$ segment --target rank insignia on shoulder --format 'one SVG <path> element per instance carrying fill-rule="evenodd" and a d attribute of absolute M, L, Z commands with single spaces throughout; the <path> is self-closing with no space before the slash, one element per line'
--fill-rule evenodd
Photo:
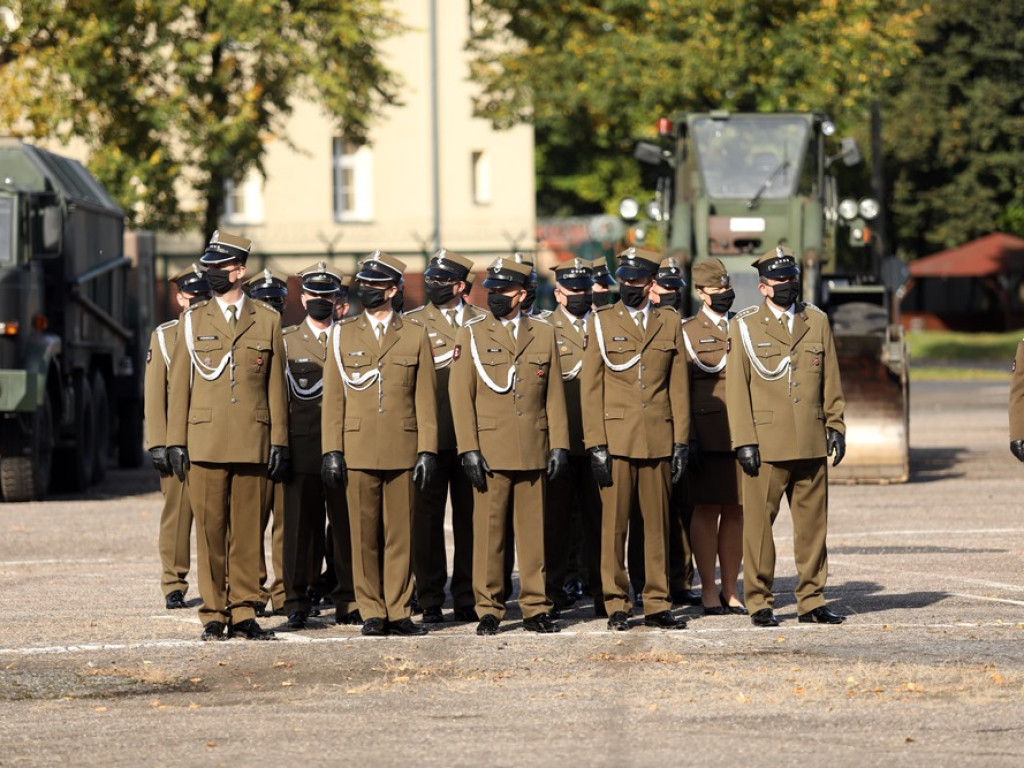
<path fill-rule="evenodd" d="M 151 350 L 147 350 L 146 362 L 148 365 L 151 361 L 152 357 L 152 352 Z"/>
<path fill-rule="evenodd" d="M 461 345 L 456 344 L 453 349 L 452 356 L 453 361 L 457 361 L 461 355 Z"/>

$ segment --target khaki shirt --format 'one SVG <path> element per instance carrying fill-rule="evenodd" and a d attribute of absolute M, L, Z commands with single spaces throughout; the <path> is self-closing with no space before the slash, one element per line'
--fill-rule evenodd
<path fill-rule="evenodd" d="M 152 333 L 147 354 L 144 381 L 144 445 L 146 450 L 166 446 L 167 420 L 167 410 L 169 386 L 169 368 L 171 356 L 175 346 L 179 321 L 175 319 L 159 325 Z"/>
<path fill-rule="evenodd" d="M 404 314 L 405 318 L 426 328 L 433 358 L 437 380 L 438 450 L 456 450 L 456 442 L 448 389 L 449 379 L 458 329 L 449 323 L 442 310 L 429 303 Z M 484 310 L 464 302 L 462 310 L 462 324 L 464 325 L 476 317 L 483 316 Z"/>
<path fill-rule="evenodd" d="M 288 446 L 288 413 L 281 322 L 277 312 L 263 302 L 245 298 L 234 335 L 215 299 L 210 299 L 186 309 L 181 315 L 178 335 L 171 361 L 167 438 L 167 446 L 186 445 L 192 461 L 215 463 L 264 463 L 268 460 L 270 445 Z M 223 366 L 221 372 L 213 378 L 212 370 Z M 210 380 L 203 377 L 202 371 L 211 376 Z"/>
<path fill-rule="evenodd" d="M 395 312 L 380 346 L 366 312 L 335 325 L 330 340 L 325 370 L 322 418 L 322 452 L 342 451 L 350 468 L 370 470 L 398 470 L 413 468 L 419 452 L 437 453 L 436 377 L 427 333 L 422 325 L 406 321 Z"/>
<path fill-rule="evenodd" d="M 307 321 L 283 329 L 283 337 L 286 354 L 286 377 L 289 395 L 289 445 L 294 472 L 316 474 L 320 472 L 322 455 L 321 442 L 321 416 L 323 369 L 328 356 L 330 329 L 323 331 L 328 337 L 328 344 L 321 344 Z"/>
<path fill-rule="evenodd" d="M 458 333 L 456 352 L 449 385 L 451 398 L 456 405 L 453 416 L 459 454 L 480 450 L 491 469 L 507 471 L 536 470 L 545 468 L 550 449 L 569 447 L 568 427 L 559 359 L 553 328 L 545 322 L 521 314 L 515 345 L 501 321 L 488 314 L 482 319 L 462 328 Z M 506 392 L 495 391 L 481 376 L 481 369 L 493 385 Z"/>
<path fill-rule="evenodd" d="M 833 335 L 826 314 L 810 304 L 797 304 L 791 336 L 777 320 L 765 301 L 740 312 L 730 323 L 728 365 L 730 371 L 726 384 L 728 415 L 733 448 L 758 444 L 762 460 L 771 462 L 825 457 L 826 453 L 826 426 L 845 434 L 844 413 L 845 405 Z M 745 326 L 749 333 L 749 353 L 743 340 L 742 330 Z"/>
<path fill-rule="evenodd" d="M 691 412 L 691 438 L 698 442 L 702 450 L 710 452 L 731 452 L 732 448 L 726 404 L 726 387 L 728 334 L 715 325 L 707 314 L 700 310 L 695 316 L 683 320 L 682 326 L 690 386 Z M 726 365 L 717 372 L 706 370 L 717 368 L 725 359 Z"/>
<path fill-rule="evenodd" d="M 589 448 L 606 444 L 612 455 L 638 459 L 670 457 L 674 443 L 687 444 L 690 431 L 690 406 L 688 381 L 679 315 L 671 309 L 650 308 L 646 330 L 643 336 L 627 309 L 619 302 L 598 309 L 588 317 L 583 368 L 581 372 L 581 396 L 585 445 Z M 635 363 L 625 370 L 613 371 L 608 365 L 625 365 L 635 359 Z M 598 320 L 605 352 L 603 356 L 597 333 Z"/>
<path fill-rule="evenodd" d="M 569 437 L 569 450 L 572 455 L 582 455 L 586 452 L 583 439 L 582 410 L 580 391 L 580 373 L 582 369 L 584 333 L 577 330 L 573 322 L 575 318 L 567 313 L 563 308 L 558 308 L 547 318 L 555 332 L 564 389 L 568 419 Z"/>
<path fill-rule="evenodd" d="M 1010 441 L 1024 440 L 1024 339 L 1018 345 L 1012 370 L 1012 376 L 1010 388 L 1009 409 L 1010 433 Z"/>

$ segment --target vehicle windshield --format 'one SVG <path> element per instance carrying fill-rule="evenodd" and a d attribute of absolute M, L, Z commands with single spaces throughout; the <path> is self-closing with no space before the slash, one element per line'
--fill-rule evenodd
<path fill-rule="evenodd" d="M 809 127 L 808 122 L 799 118 L 785 119 L 754 116 L 733 117 L 724 120 L 702 117 L 694 120 L 691 133 L 701 175 L 708 195 L 713 198 L 760 199 L 786 198 L 795 194 L 804 160 Z"/>
<path fill-rule="evenodd" d="M 7 197 L 0 197 L 0 268 L 14 262 L 13 244 L 14 224 L 13 218 L 14 208 L 14 199 Z"/>

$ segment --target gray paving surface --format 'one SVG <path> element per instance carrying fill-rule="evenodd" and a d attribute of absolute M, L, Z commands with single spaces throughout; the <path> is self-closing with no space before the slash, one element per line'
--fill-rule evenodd
<path fill-rule="evenodd" d="M 0 765 L 253 765 L 261 763 L 411 765 L 904 765 L 1024 765 L 1024 473 L 1007 451 L 1006 384 L 925 382 L 914 386 L 912 483 L 895 486 L 839 486 L 832 488 L 829 600 L 851 617 L 841 628 L 800 625 L 795 620 L 790 529 L 785 513 L 777 522 L 780 629 L 758 631 L 742 617 L 694 617 L 686 631 L 671 633 L 639 628 L 614 636 L 585 609 L 567 615 L 567 631 L 542 638 L 522 631 L 514 607 L 497 638 L 477 638 L 471 625 L 449 624 L 423 638 L 362 639 L 357 629 L 327 625 L 265 643 L 199 643 L 196 612 L 163 610 L 155 541 L 160 502 L 152 472 L 113 472 L 106 484 L 87 496 L 0 508 Z"/>

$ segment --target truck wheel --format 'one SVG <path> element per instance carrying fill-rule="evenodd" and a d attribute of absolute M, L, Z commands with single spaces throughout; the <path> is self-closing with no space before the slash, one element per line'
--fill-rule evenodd
<path fill-rule="evenodd" d="M 34 414 L 32 427 L 30 456 L 11 456 L 0 459 L 0 489 L 3 499 L 9 502 L 22 502 L 42 499 L 49 490 L 53 455 L 54 442 L 51 404 L 47 396 L 42 407 Z"/>
<path fill-rule="evenodd" d="M 102 482 L 105 477 L 110 456 L 110 408 L 105 380 L 102 374 L 97 371 L 92 378 L 92 395 L 91 404 L 95 438 L 95 454 L 91 479 L 93 483 Z"/>

